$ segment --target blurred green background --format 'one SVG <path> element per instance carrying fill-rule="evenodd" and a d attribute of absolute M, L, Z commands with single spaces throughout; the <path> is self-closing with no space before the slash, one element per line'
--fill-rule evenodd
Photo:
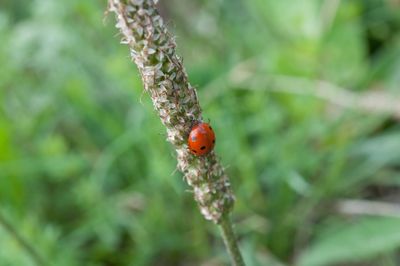
<path fill-rule="evenodd" d="M 398 0 L 309 0 L 297 1 L 281 0 L 170 0 L 160 2 L 161 13 L 177 38 L 179 54 L 183 56 L 191 83 L 197 87 L 205 118 L 210 120 L 217 134 L 217 151 L 230 176 L 237 199 L 233 217 L 247 265 L 291 265 L 308 266 L 331 265 L 400 265 L 400 9 Z M 127 47 L 120 45 L 113 14 L 105 17 L 106 1 L 0 0 L 0 265 L 20 266 L 35 265 L 34 259 L 14 235 L 19 234 L 50 265 L 228 265 L 228 258 L 216 227 L 201 216 L 189 190 L 176 168 L 175 154 L 147 94 L 143 94 L 141 81 L 135 66 L 130 60 Z"/>

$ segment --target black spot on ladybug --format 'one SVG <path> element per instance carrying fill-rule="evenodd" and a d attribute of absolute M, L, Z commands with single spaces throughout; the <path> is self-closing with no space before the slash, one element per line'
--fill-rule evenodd
<path fill-rule="evenodd" d="M 214 144 L 215 144 L 215 139 L 211 142 Z"/>
<path fill-rule="evenodd" d="M 196 150 L 192 150 L 192 152 L 197 153 Z"/>
<path fill-rule="evenodd" d="M 194 136 L 192 136 L 191 140 L 194 141 L 196 141 L 198 139 Z"/>
<path fill-rule="evenodd" d="M 210 126 L 209 127 L 212 131 L 212 127 Z"/>
<path fill-rule="evenodd" d="M 199 149 L 203 150 L 207 147 L 203 146 Z"/>

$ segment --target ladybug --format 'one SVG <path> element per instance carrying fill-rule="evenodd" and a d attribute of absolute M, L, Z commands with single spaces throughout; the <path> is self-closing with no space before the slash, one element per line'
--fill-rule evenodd
<path fill-rule="evenodd" d="M 189 135 L 188 140 L 188 144 L 190 152 L 195 155 L 199 156 L 207 154 L 214 148 L 215 142 L 215 134 L 212 128 L 209 124 L 201 122 L 193 127 Z"/>

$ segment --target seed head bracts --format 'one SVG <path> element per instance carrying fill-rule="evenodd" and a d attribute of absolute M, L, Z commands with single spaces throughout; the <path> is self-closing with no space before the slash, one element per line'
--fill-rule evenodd
<path fill-rule="evenodd" d="M 190 153 L 187 146 L 187 138 L 193 126 L 202 120 L 202 114 L 195 88 L 191 86 L 181 60 L 176 53 L 176 45 L 174 39 L 169 33 L 163 21 L 156 8 L 156 0 L 109 0 L 109 11 L 116 13 L 117 22 L 116 26 L 122 34 L 122 43 L 129 46 L 132 58 L 139 70 L 144 86 L 145 91 L 149 93 L 155 108 L 167 130 L 167 140 L 173 144 L 177 152 L 178 168 L 183 173 L 188 184 L 193 188 L 194 196 L 200 207 L 201 212 L 206 219 L 219 223 L 222 216 L 230 212 L 233 206 L 234 198 L 230 186 L 229 180 L 217 158 L 214 151 L 204 156 L 196 156 Z"/>

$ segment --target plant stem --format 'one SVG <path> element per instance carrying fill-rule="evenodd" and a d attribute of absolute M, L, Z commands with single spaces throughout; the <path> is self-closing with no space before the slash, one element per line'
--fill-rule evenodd
<path fill-rule="evenodd" d="M 219 224 L 221 231 L 222 236 L 227 250 L 231 259 L 232 263 L 233 266 L 243 266 L 245 265 L 241 254 L 238 245 L 238 241 L 237 241 L 235 233 L 234 233 L 231 221 L 228 215 L 224 215 L 221 220 Z"/>
<path fill-rule="evenodd" d="M 46 265 L 46 264 L 39 254 L 36 251 L 31 244 L 24 239 L 12 225 L 10 222 L 8 222 L 0 213 L 0 225 L 16 240 L 31 258 L 35 263 L 37 265 L 42 266 Z"/>
<path fill-rule="evenodd" d="M 121 43 L 129 45 L 132 58 L 137 66 L 143 82 L 145 91 L 149 93 L 155 109 L 158 113 L 167 131 L 167 140 L 174 145 L 177 153 L 178 168 L 184 175 L 188 185 L 192 187 L 194 196 L 205 219 L 212 221 L 220 226 L 224 241 L 234 266 L 245 266 L 241 256 L 228 214 L 233 210 L 234 198 L 228 176 L 214 151 L 201 157 L 196 156 L 189 151 L 187 143 L 188 136 L 194 126 L 203 120 L 202 113 L 196 90 L 189 82 L 182 60 L 176 53 L 176 45 L 174 37 L 169 33 L 157 9 L 157 0 L 109 0 L 109 11 L 115 12 L 117 21 L 116 26 L 120 31 L 122 35 Z"/>

